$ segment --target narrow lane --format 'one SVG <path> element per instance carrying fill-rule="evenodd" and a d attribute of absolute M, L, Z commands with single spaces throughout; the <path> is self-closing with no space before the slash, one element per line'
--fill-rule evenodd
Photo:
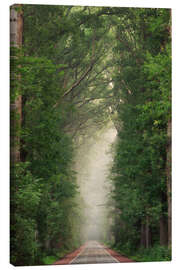
<path fill-rule="evenodd" d="M 87 242 L 85 247 L 73 260 L 68 263 L 71 264 L 86 264 L 107 263 L 117 263 L 119 262 L 116 258 L 112 257 L 108 251 L 100 244 L 96 241 L 90 241 L 88 242 Z"/>
<path fill-rule="evenodd" d="M 63 258 L 53 263 L 53 265 L 76 264 L 86 264 L 107 263 L 125 263 L 134 262 L 134 261 L 126 257 L 103 245 L 96 241 L 88 241 L 83 245 L 79 247 L 79 248 L 68 254 Z"/>

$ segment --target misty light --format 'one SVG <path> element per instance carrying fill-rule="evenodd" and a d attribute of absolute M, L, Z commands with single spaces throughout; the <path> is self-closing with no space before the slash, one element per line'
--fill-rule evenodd
<path fill-rule="evenodd" d="M 80 190 L 80 196 L 82 197 L 84 204 L 83 214 L 84 220 L 81 230 L 83 239 L 87 240 L 94 239 L 99 240 L 104 239 L 105 236 L 111 223 L 108 216 L 107 208 L 108 195 L 110 191 L 111 187 L 111 183 L 108 178 L 109 170 L 111 166 L 112 159 L 111 146 L 115 140 L 117 132 L 113 126 L 101 132 L 97 139 L 91 139 L 91 144 L 89 145 L 85 143 L 80 149 L 78 153 L 77 158 L 76 170 L 78 173 L 77 177 Z"/>

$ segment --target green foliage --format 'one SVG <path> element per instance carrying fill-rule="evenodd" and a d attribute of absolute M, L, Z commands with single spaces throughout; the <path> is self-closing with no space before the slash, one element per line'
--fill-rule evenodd
<path fill-rule="evenodd" d="M 28 265 L 34 264 L 36 256 L 37 256 L 38 244 L 36 237 L 37 230 L 36 217 L 38 208 L 42 193 L 40 185 L 40 179 L 35 179 L 29 170 L 29 163 L 17 163 L 15 167 L 16 168 L 12 168 L 13 175 L 11 177 L 11 256 L 11 263 L 15 265 L 22 265 L 22 262 Z"/>
<path fill-rule="evenodd" d="M 64 73 L 61 69 L 65 67 L 63 64 L 55 64 L 50 60 L 45 57 L 39 57 L 19 55 L 14 63 L 14 71 L 20 82 L 17 96 L 11 91 L 13 101 L 20 93 L 22 96 L 22 121 L 15 133 L 20 139 L 20 154 L 21 162 L 16 165 L 14 169 L 12 166 L 11 187 L 11 261 L 15 265 L 32 265 L 42 263 L 43 256 L 56 254 L 58 246 L 63 250 L 65 243 L 73 239 L 73 235 L 77 233 L 77 229 L 70 224 L 71 212 L 78 212 L 75 197 L 77 193 L 77 189 L 75 175 L 71 168 L 73 157 L 73 147 L 71 138 L 64 131 L 64 123 L 68 116 L 66 112 L 67 106 L 61 103 L 57 111 L 54 107 L 58 99 L 62 96 L 63 92 L 58 86 Z M 75 245 L 73 241 L 71 248 Z"/>
<path fill-rule="evenodd" d="M 120 242 L 117 246 L 110 245 L 112 246 L 110 247 L 119 253 L 125 256 L 127 256 L 136 262 L 149 262 L 158 261 L 156 262 L 165 261 L 171 261 L 171 249 L 170 249 L 166 246 L 159 245 L 155 244 L 153 247 L 147 248 L 146 249 L 143 247 L 136 249 L 135 248 L 133 249 L 130 241 L 129 241 L 123 245 L 122 246 Z"/>
<path fill-rule="evenodd" d="M 158 261 L 156 262 L 165 261 L 171 261 L 171 250 L 165 246 L 156 245 L 151 248 L 147 249 L 142 249 L 138 250 L 138 252 L 131 258 L 138 262 L 145 262 Z"/>
<path fill-rule="evenodd" d="M 18 72 L 18 62 L 21 54 L 21 50 L 18 48 L 11 46 L 10 51 L 11 60 L 10 63 L 10 74 L 11 78 L 10 83 L 11 92 L 10 99 L 11 104 L 14 104 L 15 101 L 20 94 L 20 83 L 18 77 L 19 73 Z"/>
<path fill-rule="evenodd" d="M 44 260 L 42 260 L 44 265 L 52 265 L 58 258 L 54 256 L 47 256 L 42 259 Z"/>
<path fill-rule="evenodd" d="M 112 170 L 112 177 L 114 188 L 112 195 L 115 201 L 115 206 L 120 215 L 115 217 L 115 222 L 113 228 L 113 233 L 115 237 L 115 245 L 119 250 L 127 255 L 132 255 L 137 248 L 145 241 L 149 241 L 147 245 L 153 245 L 159 241 L 159 228 L 160 217 L 165 217 L 167 223 L 167 208 L 166 151 L 168 143 L 167 134 L 167 124 L 170 119 L 171 113 L 171 47 L 169 35 L 169 10 L 157 9 L 135 9 L 129 11 L 129 15 L 125 15 L 130 19 L 116 29 L 117 43 L 114 53 L 114 57 L 116 57 L 116 65 L 119 70 L 114 75 L 114 95 L 117 101 L 117 121 L 122 127 L 119 131 L 116 146 L 114 164 Z M 147 261 L 168 259 L 160 250 L 152 247 L 152 251 L 148 249 L 149 255 L 143 254 L 139 251 L 139 260 L 147 259 Z M 142 234 L 142 230 L 145 225 L 151 232 L 151 239 L 146 240 Z M 136 29 L 131 23 L 131 15 L 136 18 L 135 23 Z M 117 51 L 121 54 L 117 59 Z"/>
<path fill-rule="evenodd" d="M 149 9 L 59 6 L 31 5 L 22 5 L 24 21 L 23 32 L 24 45 L 22 49 L 11 48 L 11 103 L 15 102 L 18 96 L 22 96 L 22 119 L 16 111 L 13 115 L 19 124 L 12 129 L 12 135 L 17 138 L 20 150 L 20 162 L 12 167 L 11 186 L 11 262 L 16 265 L 51 264 L 53 260 L 80 245 L 80 225 L 82 220 L 78 198 L 78 188 L 76 184 L 76 176 L 72 169 L 75 149 L 84 137 L 88 136 L 89 126 L 92 130 L 100 129 L 112 119 L 118 131 L 113 168 L 111 176 L 114 188 L 112 194 L 117 212 L 113 215 L 114 223 L 112 230 L 116 247 L 130 255 L 139 247 L 141 239 L 141 227 L 148 225 L 152 233 L 152 245 L 159 242 L 159 220 L 161 216 L 167 219 L 166 173 L 167 123 L 170 119 L 171 109 L 170 99 L 171 75 L 170 14 L 169 9 Z M 154 260 L 167 257 L 165 249 L 156 248 L 141 256 Z"/>

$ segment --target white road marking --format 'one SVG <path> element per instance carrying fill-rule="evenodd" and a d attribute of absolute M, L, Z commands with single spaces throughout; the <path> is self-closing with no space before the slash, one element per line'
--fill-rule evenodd
<path fill-rule="evenodd" d="M 110 256 L 117 262 L 120 263 L 120 261 L 119 261 L 114 257 L 104 248 L 104 251 Z"/>
<path fill-rule="evenodd" d="M 96 241 L 88 241 L 86 245 L 77 256 L 70 261 L 69 264 L 81 264 L 86 263 L 84 264 L 93 263 L 119 263 L 119 261 L 114 257 L 100 244 Z M 96 249 L 100 249 L 100 253 L 96 253 Z M 90 256 L 88 256 L 88 248 L 90 252 Z M 92 252 L 92 257 L 91 255 L 91 251 L 93 251 L 93 249 L 95 253 Z M 81 254 L 86 253 L 83 255 Z"/>
<path fill-rule="evenodd" d="M 84 248 L 83 248 L 77 256 L 72 259 L 69 263 L 70 264 L 76 259 L 79 257 L 86 247 Z"/>

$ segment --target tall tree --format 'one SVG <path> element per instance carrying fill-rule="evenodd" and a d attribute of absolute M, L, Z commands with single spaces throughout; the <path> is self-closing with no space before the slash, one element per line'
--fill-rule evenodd
<path fill-rule="evenodd" d="M 114 77 L 114 96 L 117 101 L 116 105 L 118 113 L 117 118 L 122 128 L 119 132 L 119 137 L 117 146 L 115 162 L 113 170 L 115 187 L 114 194 L 117 208 L 121 209 L 120 220 L 124 222 L 121 231 L 128 231 L 128 227 L 131 226 L 131 234 L 129 234 L 129 244 L 132 248 L 137 245 L 138 241 L 148 247 L 154 244 L 158 236 L 161 245 L 167 244 L 167 203 L 166 158 L 167 136 L 167 125 L 170 113 L 171 66 L 170 47 L 170 37 L 168 31 L 170 23 L 169 10 L 161 9 L 129 9 L 121 19 L 121 23 L 116 28 L 116 33 L 117 43 L 114 55 L 116 58 L 116 70 Z M 138 231 L 138 235 L 131 237 L 134 230 Z M 120 233 L 116 242 L 120 242 L 122 235 Z M 114 227 L 121 226 L 118 222 Z M 121 55 L 117 58 L 117 52 Z M 127 201 L 131 202 L 130 206 Z M 128 239 L 124 239 L 125 243 Z"/>

